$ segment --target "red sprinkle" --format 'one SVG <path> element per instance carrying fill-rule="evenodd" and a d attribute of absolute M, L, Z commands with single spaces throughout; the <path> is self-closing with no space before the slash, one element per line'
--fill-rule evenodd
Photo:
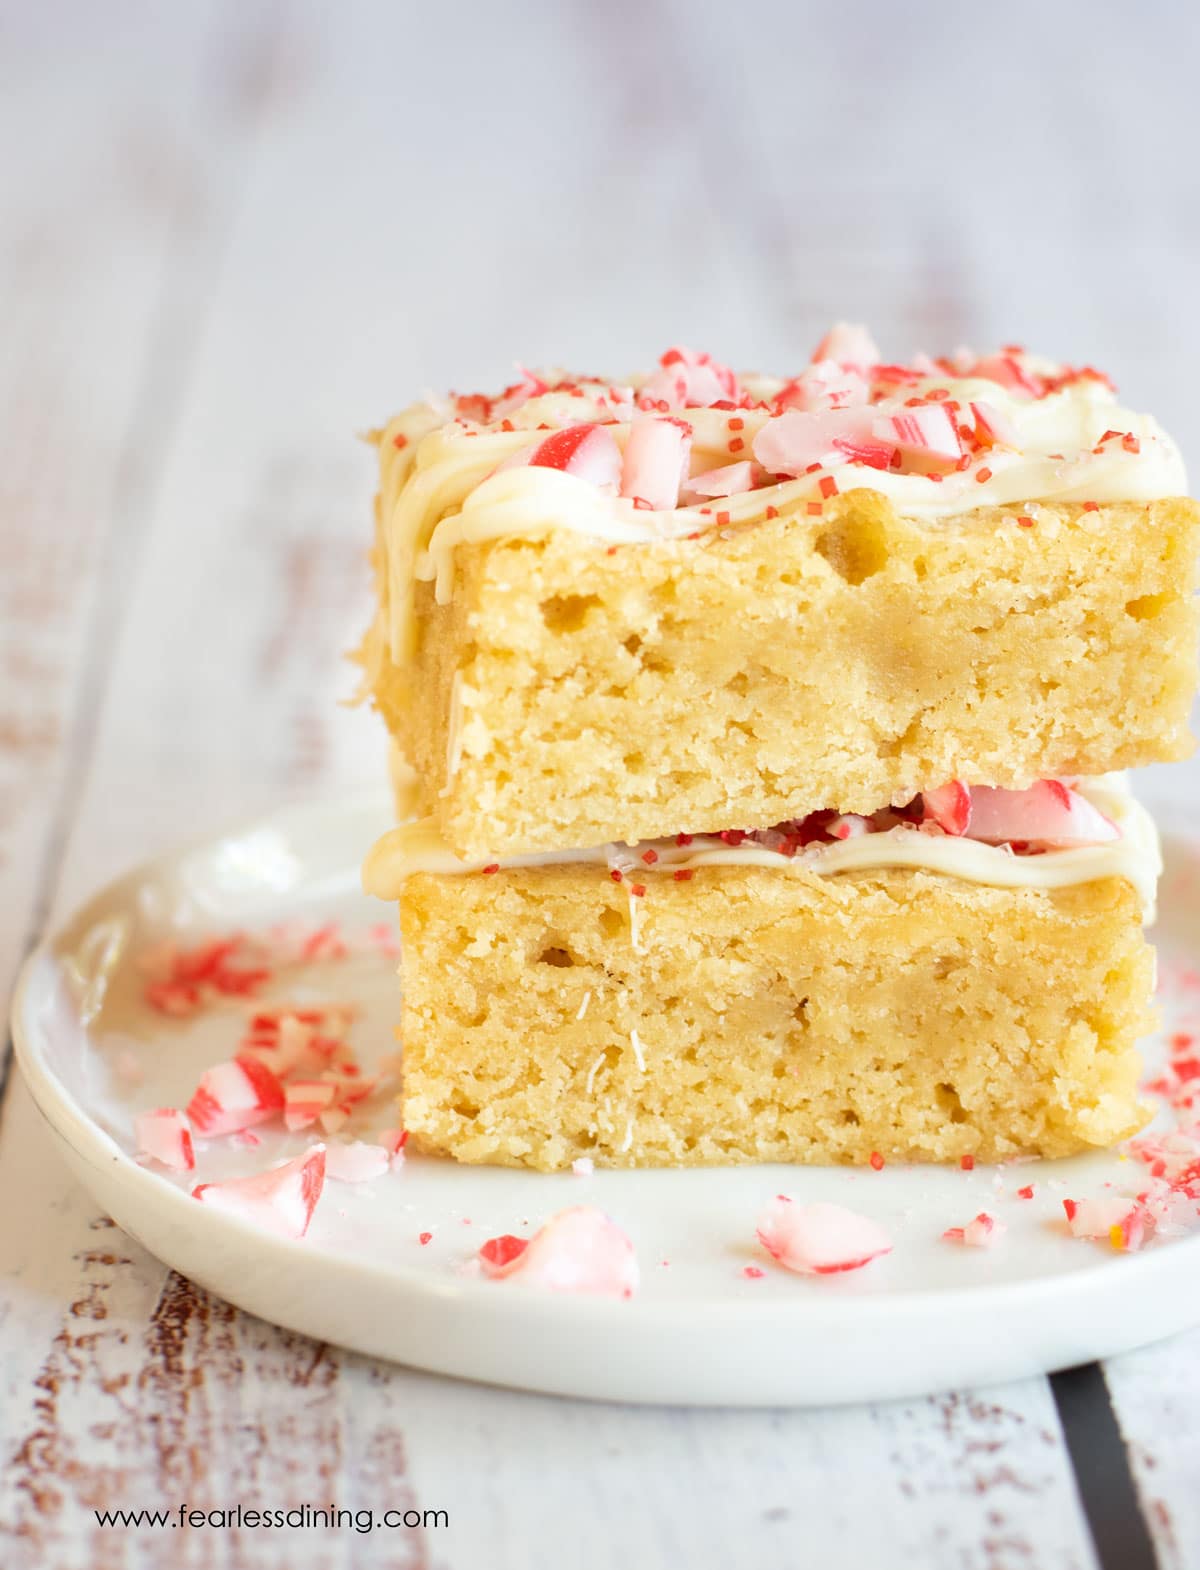
<path fill-rule="evenodd" d="M 616 868 L 610 870 L 610 876 L 613 882 L 620 884 L 623 880 L 623 874 L 620 869 L 614 869 Z"/>
<path fill-rule="evenodd" d="M 675 881 L 690 881 L 693 877 L 693 869 L 677 869 L 673 875 Z"/>
<path fill-rule="evenodd" d="M 1085 501 L 1083 504 L 1083 510 L 1091 512 L 1099 510 L 1099 504 L 1094 501 Z"/>
<path fill-rule="evenodd" d="M 767 520 L 769 520 L 779 517 L 778 509 L 772 505 L 767 506 L 765 516 Z"/>
<path fill-rule="evenodd" d="M 419 1234 L 418 1242 L 423 1246 L 428 1245 L 431 1241 L 433 1236 L 432 1232 L 424 1231 Z"/>
<path fill-rule="evenodd" d="M 975 1165 L 975 1157 L 971 1154 L 966 1154 L 961 1157 L 960 1164 L 961 1169 L 965 1171 L 970 1171 L 974 1169 Z"/>
<path fill-rule="evenodd" d="M 727 422 L 727 426 L 729 430 L 738 431 L 744 429 L 745 422 L 743 418 L 739 416 L 733 416 Z"/>
<path fill-rule="evenodd" d="M 408 437 L 402 433 L 398 433 L 392 438 L 394 447 L 398 449 L 404 449 L 408 444 Z"/>
<path fill-rule="evenodd" d="M 838 494 L 838 488 L 837 483 L 833 476 L 827 475 L 821 478 L 818 487 L 823 498 L 828 498 Z"/>
<path fill-rule="evenodd" d="M 1022 527 L 1034 527 L 1034 519 L 1027 515 L 1019 515 L 1016 520 L 1017 524 Z"/>
<path fill-rule="evenodd" d="M 499 863 L 492 863 L 485 866 L 481 869 L 483 874 L 492 874 L 497 873 L 500 869 Z"/>
<path fill-rule="evenodd" d="M 810 502 L 806 504 L 806 510 L 809 516 L 820 516 L 823 512 L 823 503 L 819 502 Z"/>
<path fill-rule="evenodd" d="M 645 896 L 647 887 L 643 884 L 630 884 L 629 889 L 631 896 L 639 898 Z"/>
<path fill-rule="evenodd" d="M 1068 1221 L 1073 1220 L 1078 1207 L 1078 1202 L 1073 1199 L 1066 1198 L 1062 1201 L 1064 1210 Z"/>
<path fill-rule="evenodd" d="M 742 450 L 745 445 L 744 439 L 740 437 L 735 437 L 728 442 L 728 451 L 735 452 Z"/>
<path fill-rule="evenodd" d="M 1124 450 L 1132 454 L 1136 454 L 1140 453 L 1140 441 L 1136 436 L 1131 433 L 1127 433 L 1122 436 L 1122 446 Z"/>
<path fill-rule="evenodd" d="M 747 1265 L 742 1272 L 743 1276 L 749 1279 L 759 1279 L 763 1277 L 765 1273 L 761 1268 L 755 1265 Z"/>
<path fill-rule="evenodd" d="M 884 1159 L 879 1152 L 873 1151 L 869 1158 L 869 1164 L 875 1171 L 879 1171 L 883 1170 L 885 1163 Z"/>
<path fill-rule="evenodd" d="M 486 1241 L 479 1250 L 480 1257 L 495 1267 L 502 1267 L 522 1254 L 528 1246 L 528 1240 L 507 1234 Z"/>
<path fill-rule="evenodd" d="M 992 472 L 989 467 L 984 466 L 977 471 L 975 478 L 978 483 L 984 483 L 992 478 Z"/>
<path fill-rule="evenodd" d="M 690 846 L 693 842 L 693 838 L 692 834 L 680 833 L 676 837 L 676 845 L 683 847 Z"/>
<path fill-rule="evenodd" d="M 1021 1188 L 1017 1191 L 1019 1197 L 1028 1200 L 1034 1198 L 1034 1189 L 1033 1185 L 1028 1185 Z"/>
<path fill-rule="evenodd" d="M 718 525 L 727 525 L 730 521 L 730 514 L 728 510 L 717 511 L 716 518 Z"/>
<path fill-rule="evenodd" d="M 648 865 L 654 865 L 659 859 L 658 854 L 655 850 L 651 848 L 642 853 L 642 861 Z"/>

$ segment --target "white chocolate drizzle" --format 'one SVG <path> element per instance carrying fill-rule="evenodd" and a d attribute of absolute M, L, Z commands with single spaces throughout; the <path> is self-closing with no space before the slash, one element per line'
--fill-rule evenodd
<path fill-rule="evenodd" d="M 447 876 L 481 873 L 486 865 L 504 870 L 569 865 L 611 867 L 617 858 L 625 866 L 650 849 L 657 854 L 653 866 L 639 865 L 637 875 L 652 893 L 654 881 L 679 871 L 712 867 L 757 867 L 794 875 L 834 876 L 840 873 L 902 868 L 926 871 L 994 887 L 1047 889 L 1117 877 L 1127 880 L 1139 894 L 1147 921 L 1151 920 L 1161 857 L 1157 832 L 1149 814 L 1132 796 L 1122 774 L 1077 782 L 1075 788 L 1120 827 L 1120 838 L 1109 843 L 1017 855 L 1009 848 L 903 826 L 831 843 L 813 843 L 791 857 L 753 842 L 732 846 L 714 836 L 696 835 L 686 847 L 668 838 L 631 846 L 605 846 L 468 861 L 457 858 L 429 818 L 403 824 L 383 835 L 367 856 L 362 873 L 365 892 L 391 901 L 398 898 L 407 879 L 418 872 Z M 630 894 L 631 911 L 644 903 Z"/>
<path fill-rule="evenodd" d="M 384 630 L 393 663 L 405 665 L 415 650 L 414 585 L 431 580 L 439 604 L 452 597 L 454 552 L 457 545 L 566 530 L 619 545 L 684 538 L 713 529 L 717 510 L 730 526 L 756 524 L 772 514 L 803 517 L 831 478 L 840 494 L 863 488 L 884 494 L 902 515 L 933 524 L 980 507 L 1016 507 L 1034 500 L 1065 503 L 1144 502 L 1186 492 L 1186 475 L 1177 447 L 1152 417 L 1123 409 L 1105 382 L 1088 375 L 1038 399 L 1023 398 L 987 378 L 933 374 L 912 380 L 873 406 L 881 415 L 902 410 L 905 400 L 943 390 L 962 406 L 981 400 L 999 412 L 1015 435 L 1015 448 L 995 448 L 966 469 L 932 480 L 927 474 L 894 472 L 845 463 L 719 500 L 660 512 L 645 510 L 570 473 L 543 467 L 496 468 L 532 443 L 538 429 L 626 415 L 607 428 L 622 449 L 629 433 L 629 402 L 614 401 L 602 384 L 582 384 L 582 397 L 551 391 L 527 400 L 501 430 L 495 425 L 473 426 L 425 403 L 404 411 L 379 434 L 382 459 L 380 502 L 381 542 L 386 556 Z M 690 408 L 675 411 L 692 427 L 692 473 L 729 462 L 728 409 Z M 738 407 L 745 451 L 772 415 L 769 408 Z M 753 397 L 770 400 L 786 385 L 777 379 L 751 378 L 742 382 Z M 1136 451 L 1100 438 L 1114 428 L 1136 439 Z"/>

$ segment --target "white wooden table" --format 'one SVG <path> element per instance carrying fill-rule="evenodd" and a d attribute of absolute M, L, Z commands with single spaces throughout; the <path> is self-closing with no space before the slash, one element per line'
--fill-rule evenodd
<path fill-rule="evenodd" d="M 1134 406 L 1155 408 L 1194 456 L 1200 451 L 1196 42 L 1193 8 L 1020 4 L 989 14 L 942 4 L 720 7 L 666 0 L 566 4 L 72 3 L 11 4 L 0 20 L 0 301 L 0 992 L 47 923 L 127 862 L 228 818 L 378 777 L 383 751 L 372 718 L 337 706 L 352 682 L 339 657 L 363 621 L 370 462 L 351 435 L 425 387 L 502 384 L 514 358 L 620 371 L 682 339 L 744 364 L 794 365 L 834 315 L 869 320 L 892 352 L 1017 339 L 1113 370 Z M 0 1564 L 19 1568 L 444 1566 L 449 1570 L 858 1566 L 944 1570 L 1187 1569 L 1200 1565 L 1200 1334 L 1054 1380 L 862 1410 L 750 1413 L 595 1406 L 485 1389 L 368 1362 L 255 1322 L 168 1272 L 104 1219 L 67 1175 L 14 1075 L 0 1122 Z M 95 1509 L 326 1505 L 448 1511 L 450 1526 L 380 1532 L 101 1529 Z M 1190 765 L 1148 775 L 1151 804 L 1194 802 L 1200 774 Z"/>

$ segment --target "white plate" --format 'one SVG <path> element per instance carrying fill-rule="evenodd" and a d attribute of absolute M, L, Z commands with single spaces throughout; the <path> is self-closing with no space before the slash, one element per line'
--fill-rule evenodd
<path fill-rule="evenodd" d="M 327 1184 L 305 1241 L 280 1241 L 190 1199 L 194 1182 L 260 1168 L 311 1143 L 304 1133 L 264 1132 L 256 1150 L 216 1142 L 200 1151 L 198 1172 L 175 1180 L 132 1160 L 132 1115 L 148 1107 L 185 1104 L 202 1067 L 230 1054 L 241 1025 L 231 1007 L 177 1023 L 144 1009 L 134 954 L 156 939 L 333 919 L 360 933 L 393 914 L 357 892 L 357 863 L 385 819 L 385 804 L 375 801 L 295 808 L 146 866 L 103 891 L 27 963 L 13 1011 L 18 1057 L 35 1099 L 80 1181 L 117 1222 L 167 1264 L 236 1305 L 294 1330 L 423 1369 L 573 1396 L 701 1404 L 820 1404 L 893 1397 L 1028 1376 L 1120 1351 L 1178 1331 L 1200 1318 L 1200 1236 L 1161 1240 L 1132 1255 L 1068 1237 L 1060 1201 L 1096 1193 L 1109 1180 L 1127 1187 L 1131 1168 L 1113 1154 L 963 1172 L 929 1167 L 871 1169 L 757 1168 L 549 1176 L 416 1158 L 370 1186 Z M 563 1205 L 598 1202 L 632 1234 L 642 1267 L 642 1291 L 630 1302 L 558 1296 L 462 1273 L 481 1241 L 500 1232 L 526 1232 Z M 844 1203 L 877 1218 L 895 1234 L 894 1253 L 849 1276 L 804 1279 L 775 1268 L 754 1242 L 755 1218 L 778 1190 Z M 352 1034 L 364 1067 L 392 1051 L 397 1002 L 393 959 L 369 946 L 305 971 L 267 997 L 352 1000 L 364 1011 Z M 1196 850 L 1174 844 L 1157 938 L 1166 955 L 1197 954 Z M 947 1245 L 939 1234 L 985 1207 L 1010 1227 L 1004 1241 L 988 1252 Z M 366 1134 L 396 1121 L 383 1099 L 357 1120 Z M 1190 998 L 1165 999 L 1177 1027 Z M 1019 1200 L 1016 1188 L 1034 1183 L 1035 1199 Z"/>

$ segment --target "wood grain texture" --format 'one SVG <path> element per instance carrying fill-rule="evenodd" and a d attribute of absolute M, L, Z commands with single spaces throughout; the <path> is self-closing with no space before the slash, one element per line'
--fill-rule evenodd
<path fill-rule="evenodd" d="M 1108 1362 L 1104 1375 L 1133 1464 L 1134 1476 L 1146 1518 L 1157 1549 L 1162 1570 L 1189 1570 L 1200 1561 L 1200 1450 L 1200 1330 Z"/>
<path fill-rule="evenodd" d="M 338 706 L 353 682 L 340 657 L 363 617 L 369 466 L 351 436 L 423 387 L 505 381 L 513 358 L 620 371 L 681 338 L 745 363 L 794 364 L 832 315 L 867 316 L 891 347 L 1020 336 L 1079 360 L 1098 356 L 1195 446 L 1200 430 L 1186 369 L 1200 344 L 1200 319 L 1186 301 L 1197 238 L 1196 171 L 1170 156 L 1197 127 L 1187 76 L 1198 24 L 1187 11 L 1143 38 L 1115 4 L 1087 7 L 1087 30 L 1122 38 L 1122 94 L 1107 90 L 1112 58 L 1080 45 L 1082 8 L 1017 7 L 999 38 L 922 0 L 906 13 L 922 47 L 898 54 L 848 17 L 777 0 L 734 29 L 727 11 L 670 0 L 575 6 L 211 5 L 88 7 L 59 1 L 12 22 L 0 131 L 25 154 L 0 170 L 0 213 L 13 240 L 0 271 L 8 351 L 0 379 L 0 987 L 43 922 L 130 861 L 234 815 L 379 778 L 383 752 L 371 718 Z M 879 1408 L 821 1413 L 680 1412 L 592 1406 L 458 1384 L 344 1355 L 248 1319 L 171 1275 L 94 1212 L 51 1152 L 23 1087 L 9 1085 L 0 1126 L 0 1190 L 25 1202 L 0 1208 L 0 1527 L 4 1565 L 335 1570 L 356 1565 L 539 1570 L 539 1566 L 878 1565 L 956 1570 L 1089 1570 L 1095 1563 L 1046 1383 Z M 1107 1374 L 1164 1567 L 1200 1563 L 1194 1490 L 1200 1349 L 1193 1338 L 1116 1362 Z M 395 1535 L 99 1532 L 95 1506 L 326 1503 L 447 1509 L 451 1528 Z M 983 48 L 1000 61 L 970 126 L 947 107 Z M 1151 784 L 1166 802 L 1193 797 L 1198 775 L 1182 768 Z"/>

